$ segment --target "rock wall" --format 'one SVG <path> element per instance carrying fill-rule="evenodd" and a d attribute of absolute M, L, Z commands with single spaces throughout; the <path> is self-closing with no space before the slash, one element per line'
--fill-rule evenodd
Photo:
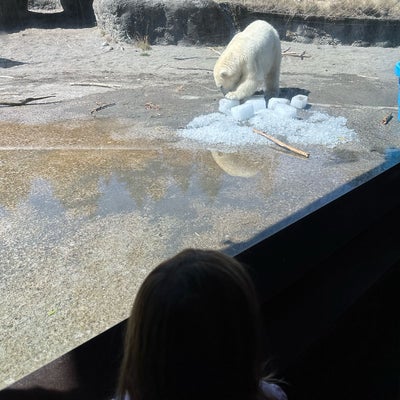
<path fill-rule="evenodd" d="M 335 19 L 331 19 L 323 17 L 312 17 L 304 18 L 273 14 L 262 14 L 247 12 L 240 20 L 245 23 L 248 21 L 260 18 L 265 19 L 276 27 L 282 40 L 293 41 L 305 43 L 360 46 L 365 47 L 371 46 L 390 47 L 396 47 L 400 46 L 400 20 L 370 19 L 359 19 L 353 18 Z"/>
<path fill-rule="evenodd" d="M 130 41 L 147 37 L 151 43 L 164 44 L 216 44 L 226 42 L 231 36 L 234 29 L 230 21 L 222 11 L 218 4 L 208 0 L 94 0 L 93 6 L 98 26 L 103 31 L 117 40 Z"/>
<path fill-rule="evenodd" d="M 29 13 L 27 0 L 0 0 L 0 31 L 26 25 L 30 22 L 36 27 L 39 22 L 44 25 L 50 21 L 54 25 L 75 25 L 80 22 L 83 27 L 88 21 L 91 25 L 96 22 L 102 31 L 119 41 L 131 41 L 146 38 L 152 44 L 182 44 L 225 45 L 237 31 L 241 30 L 256 19 L 262 19 L 271 23 L 278 31 L 282 40 L 309 43 L 342 45 L 395 47 L 400 46 L 400 20 L 366 19 L 330 19 L 322 17 L 295 17 L 286 15 L 258 13 L 232 2 L 216 3 L 211 0 L 60 0 L 64 12 L 56 18 L 51 18 L 50 14 L 44 14 L 40 17 L 35 13 Z M 41 0 L 29 0 L 31 6 L 36 2 Z"/>
<path fill-rule="evenodd" d="M 244 7 L 231 2 L 223 3 L 216 3 L 210 0 L 94 0 L 93 5 L 98 27 L 118 41 L 129 41 L 146 36 L 151 43 L 176 44 L 180 43 L 197 44 L 226 44 L 235 32 L 243 29 L 251 22 L 257 19 L 262 19 L 271 23 L 278 31 L 282 40 L 322 44 L 395 47 L 400 46 L 400 20 L 364 19 L 331 19 L 323 17 L 297 17 L 286 15 L 258 13 Z"/>

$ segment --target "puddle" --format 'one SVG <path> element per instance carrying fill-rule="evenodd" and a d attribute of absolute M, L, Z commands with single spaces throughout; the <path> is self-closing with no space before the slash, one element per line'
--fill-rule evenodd
<path fill-rule="evenodd" d="M 170 148 L 159 150 L 106 150 L 90 151 L 46 150 L 32 151 L 10 150 L 1 152 L 0 174 L 1 178 L 0 193 L 0 207 L 9 210 L 17 209 L 18 205 L 29 200 L 35 182 L 44 180 L 51 189 L 52 196 L 62 204 L 65 210 L 82 215 L 104 214 L 106 212 L 120 212 L 143 206 L 148 201 L 156 201 L 172 195 L 170 190 L 190 191 L 187 196 L 195 194 L 204 196 L 204 201 L 213 201 L 219 194 L 216 189 L 231 178 L 230 184 L 234 184 L 235 178 L 253 178 L 256 182 L 248 182 L 249 186 L 257 182 L 264 188 L 272 187 L 274 156 L 256 156 L 246 153 L 225 153 L 213 151 L 194 151 Z"/>
<path fill-rule="evenodd" d="M 135 290 L 146 275 L 158 262 L 185 247 L 223 248 L 231 244 L 245 242 L 264 227 L 268 218 L 280 217 L 264 204 L 274 189 L 275 172 L 282 154 L 271 151 L 261 156 L 244 152 L 227 154 L 202 149 L 177 147 L 176 138 L 168 142 L 157 137 L 152 139 L 137 134 L 126 121 L 96 119 L 91 121 L 42 125 L 0 123 L 0 291 L 7 294 L 1 301 L 0 326 L 6 327 L 2 336 L 5 351 L 0 354 L 0 387 L 23 376 L 105 330 L 127 316 Z"/>

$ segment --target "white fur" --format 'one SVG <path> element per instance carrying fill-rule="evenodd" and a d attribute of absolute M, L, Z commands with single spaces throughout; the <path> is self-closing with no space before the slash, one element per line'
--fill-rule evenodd
<path fill-rule="evenodd" d="M 279 93 L 279 83 L 281 59 L 281 48 L 279 36 L 276 30 L 268 23 L 261 20 L 257 20 L 248 25 L 244 31 L 236 34 L 232 39 L 217 61 L 214 67 L 214 77 L 216 85 L 224 92 L 226 98 L 240 100 L 252 96 L 257 90 L 262 90 L 266 93 L 266 97 L 276 97 Z"/>

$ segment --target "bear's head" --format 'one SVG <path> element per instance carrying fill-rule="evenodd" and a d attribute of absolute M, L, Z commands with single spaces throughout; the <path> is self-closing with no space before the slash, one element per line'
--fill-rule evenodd
<path fill-rule="evenodd" d="M 242 68 L 236 64 L 234 69 L 230 66 L 223 62 L 217 62 L 223 60 L 218 60 L 215 65 L 213 73 L 214 73 L 214 78 L 216 86 L 222 91 L 224 95 L 229 92 L 236 90 L 237 87 L 241 79 L 242 72 Z"/>

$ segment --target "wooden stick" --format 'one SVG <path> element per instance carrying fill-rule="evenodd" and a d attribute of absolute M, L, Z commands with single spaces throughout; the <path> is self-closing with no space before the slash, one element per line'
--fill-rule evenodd
<path fill-rule="evenodd" d="M 212 51 L 218 55 L 219 55 L 223 54 L 221 52 L 217 50 L 212 47 L 207 47 L 208 49 Z"/>
<path fill-rule="evenodd" d="M 117 84 L 111 85 L 113 84 L 107 84 L 95 82 L 71 82 L 70 85 L 73 86 L 91 86 L 109 88 L 117 88 L 122 86 L 120 85 L 115 85 Z"/>
<path fill-rule="evenodd" d="M 116 105 L 116 103 L 110 103 L 106 104 L 99 104 L 98 107 L 95 108 L 91 110 L 91 113 L 92 115 L 97 112 Z"/>
<path fill-rule="evenodd" d="M 205 71 L 211 72 L 214 70 L 206 68 L 190 67 L 176 67 L 176 69 L 181 70 L 188 70 Z"/>
<path fill-rule="evenodd" d="M 195 59 L 201 58 L 197 56 L 193 56 L 195 57 L 174 57 L 175 60 L 181 61 Z"/>
<path fill-rule="evenodd" d="M 22 106 L 34 101 L 50 98 L 55 97 L 54 95 L 50 95 L 52 96 L 34 97 L 27 98 L 14 102 L 0 102 L 0 106 Z"/>
<path fill-rule="evenodd" d="M 253 128 L 253 131 L 258 134 L 270 140 L 279 146 L 291 151 L 302 156 L 308 158 L 310 154 L 306 152 L 298 149 L 283 142 L 260 130 Z"/>
<path fill-rule="evenodd" d="M 298 57 L 302 59 L 307 58 L 311 58 L 311 55 L 307 55 L 304 50 L 302 53 L 290 52 L 282 52 L 282 56 L 287 56 Z"/>
<path fill-rule="evenodd" d="M 386 125 L 392 120 L 393 116 L 393 113 L 391 113 L 387 115 L 382 119 L 381 123 L 384 125 Z"/>

